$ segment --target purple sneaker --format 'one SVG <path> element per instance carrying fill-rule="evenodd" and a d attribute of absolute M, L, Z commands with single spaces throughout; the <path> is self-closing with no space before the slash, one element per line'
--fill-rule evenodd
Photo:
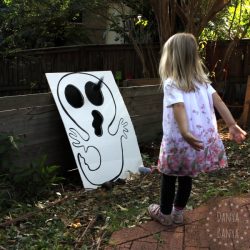
<path fill-rule="evenodd" d="M 183 214 L 183 210 L 178 210 L 174 208 L 173 209 L 171 214 L 172 218 L 172 219 L 175 224 L 183 224 L 184 222 Z"/>
<path fill-rule="evenodd" d="M 149 216 L 150 214 L 151 218 L 157 221 L 163 225 L 168 226 L 172 225 L 172 219 L 171 215 L 164 215 L 160 210 L 160 206 L 157 204 L 151 204 L 148 208 Z"/>

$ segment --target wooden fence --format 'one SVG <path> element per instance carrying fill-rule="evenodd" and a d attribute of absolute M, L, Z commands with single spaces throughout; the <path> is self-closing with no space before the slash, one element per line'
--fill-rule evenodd
<path fill-rule="evenodd" d="M 250 72 L 250 39 L 243 39 L 236 44 L 230 57 L 228 62 L 225 65 L 224 71 L 224 75 L 223 80 L 229 83 L 246 84 L 248 76 Z M 226 53 L 226 51 L 231 41 L 215 41 L 213 42 L 209 42 L 206 46 L 206 65 L 210 71 L 214 71 L 217 75 L 223 59 Z"/>
<path fill-rule="evenodd" d="M 250 127 L 250 76 L 249 74 L 248 78 L 246 90 L 244 102 L 243 111 L 240 118 L 239 122 L 242 127 L 247 129 L 248 128 Z"/>
<path fill-rule="evenodd" d="M 126 44 L 121 45 L 85 45 L 38 49 L 21 51 L 0 59 L 0 96 L 45 92 L 49 92 L 48 84 L 45 77 L 45 73 L 54 72 L 75 72 L 82 71 L 111 70 L 117 80 L 119 85 L 123 80 L 139 78 L 143 78 L 142 69 L 142 65 L 132 45 Z M 246 87 L 247 76 L 250 74 L 250 40 L 242 40 L 235 48 L 226 67 L 225 74 L 223 78 L 223 82 L 215 83 L 219 85 L 216 86 L 229 101 L 242 103 Z M 217 70 L 229 44 L 229 41 L 220 41 L 216 42 L 209 42 L 206 46 L 206 64 L 210 71 L 214 71 L 218 75 Z M 151 77 L 157 77 L 157 75 L 153 75 L 153 69 L 157 69 L 160 55 L 158 44 L 149 46 L 144 46 L 144 52 L 146 59 L 147 66 L 151 71 Z"/>
<path fill-rule="evenodd" d="M 214 72 L 215 75 L 214 80 L 214 86 L 223 98 L 226 103 L 233 105 L 243 105 L 246 90 L 246 86 L 248 75 L 250 75 L 250 39 L 244 39 L 239 42 L 235 47 L 228 61 L 225 65 L 223 72 L 219 71 L 220 67 L 230 41 L 225 41 L 209 42 L 206 47 L 206 65 L 210 72 Z M 216 79 L 220 79 L 219 83 Z"/>
<path fill-rule="evenodd" d="M 15 53 L 4 58 L 0 58 L 0 96 L 46 92 L 50 91 L 49 90 L 48 84 L 44 73 L 57 72 L 68 72 L 91 71 L 100 71 L 111 70 L 118 82 L 120 80 L 143 77 L 142 70 L 142 65 L 132 45 L 84 45 L 82 46 L 73 46 L 28 50 Z M 153 45 L 150 47 L 145 47 L 145 54 L 147 62 L 151 62 L 155 58 L 159 57 L 159 45 Z M 158 62 L 156 61 L 153 66 L 157 67 Z"/>
<path fill-rule="evenodd" d="M 47 164 L 58 164 L 67 169 L 71 169 L 76 167 L 70 145 L 59 114 L 51 93 L 41 93 L 39 94 L 33 94 L 16 96 L 0 97 L 0 129 L 1 133 L 5 132 L 11 134 L 18 135 L 21 139 L 22 143 L 20 149 L 20 156 L 14 161 L 17 166 L 24 164 L 28 164 L 37 159 L 43 155 L 47 155 Z M 161 124 L 162 118 L 162 99 L 163 97 L 158 85 L 147 86 L 125 87 L 120 89 L 126 105 L 132 120 L 139 143 L 148 143 L 161 138 L 162 130 Z"/>

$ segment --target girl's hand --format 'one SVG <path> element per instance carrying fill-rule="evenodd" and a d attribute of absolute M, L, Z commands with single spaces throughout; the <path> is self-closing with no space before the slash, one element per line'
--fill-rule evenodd
<path fill-rule="evenodd" d="M 186 133 L 182 135 L 184 139 L 185 139 L 187 143 L 189 143 L 191 147 L 198 151 L 203 150 L 204 148 L 202 141 L 199 140 L 189 132 Z"/>
<path fill-rule="evenodd" d="M 243 130 L 236 124 L 229 126 L 229 138 L 239 144 L 243 142 L 246 138 L 247 133 Z"/>

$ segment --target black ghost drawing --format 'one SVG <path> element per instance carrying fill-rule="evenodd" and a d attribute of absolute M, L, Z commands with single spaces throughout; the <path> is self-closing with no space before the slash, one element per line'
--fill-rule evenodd
<path fill-rule="evenodd" d="M 75 156 L 77 159 L 80 170 L 88 182 L 97 187 L 107 181 L 112 181 L 118 178 L 122 172 L 124 164 L 124 155 L 123 140 L 127 138 L 128 131 L 127 126 L 128 124 L 121 115 L 117 113 L 117 105 L 111 90 L 103 79 L 87 73 L 71 73 L 62 77 L 58 84 L 57 91 L 58 99 L 66 115 L 74 122 L 75 127 L 70 127 L 68 133 L 70 142 L 74 148 Z"/>

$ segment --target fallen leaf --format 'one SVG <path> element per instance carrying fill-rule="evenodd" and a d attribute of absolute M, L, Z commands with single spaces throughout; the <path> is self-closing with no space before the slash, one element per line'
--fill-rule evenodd
<path fill-rule="evenodd" d="M 117 204 L 117 207 L 122 211 L 128 211 L 128 209 L 121 206 L 122 205 Z"/>

